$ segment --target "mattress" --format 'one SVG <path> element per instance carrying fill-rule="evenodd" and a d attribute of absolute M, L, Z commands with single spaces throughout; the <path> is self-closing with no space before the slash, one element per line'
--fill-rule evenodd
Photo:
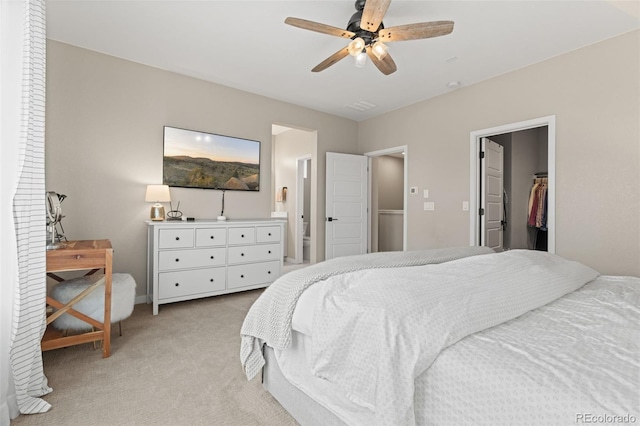
<path fill-rule="evenodd" d="M 640 418 L 640 278 L 600 276 L 580 289 L 546 305 L 505 323 L 471 335 L 444 350 L 427 370 L 415 379 L 414 406 L 416 424 L 577 424 L 595 418 L 623 421 Z M 313 339 L 310 326 L 313 322 L 314 307 L 322 282 L 304 292 L 294 312 L 292 344 L 290 348 L 276 351 L 276 358 L 283 375 L 294 385 L 347 424 L 373 424 L 373 411 L 351 402 L 339 388 L 311 374 L 309 363 Z"/>

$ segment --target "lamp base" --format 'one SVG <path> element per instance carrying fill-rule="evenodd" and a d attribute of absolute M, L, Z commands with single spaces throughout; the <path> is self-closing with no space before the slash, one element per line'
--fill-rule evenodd
<path fill-rule="evenodd" d="M 153 221 L 164 221 L 165 217 L 165 210 L 164 208 L 161 204 L 157 203 L 151 207 L 150 214 L 150 219 Z"/>
<path fill-rule="evenodd" d="M 66 246 L 66 244 L 61 242 L 49 242 L 46 246 L 46 250 L 55 250 L 59 249 L 67 247 Z"/>
<path fill-rule="evenodd" d="M 222 216 L 218 216 L 217 219 L 219 221 L 225 221 L 227 220 L 226 216 L 220 215 Z"/>

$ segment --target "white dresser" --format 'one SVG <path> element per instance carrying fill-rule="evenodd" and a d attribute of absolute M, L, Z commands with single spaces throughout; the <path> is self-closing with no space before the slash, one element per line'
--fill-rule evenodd
<path fill-rule="evenodd" d="M 147 290 L 149 302 L 153 304 L 153 314 L 158 315 L 159 305 L 169 303 L 265 287 L 281 275 L 283 263 L 283 242 L 285 236 L 285 222 L 281 220 L 267 219 L 263 220 L 232 220 L 221 222 L 214 220 L 148 222 L 148 249 Z"/>

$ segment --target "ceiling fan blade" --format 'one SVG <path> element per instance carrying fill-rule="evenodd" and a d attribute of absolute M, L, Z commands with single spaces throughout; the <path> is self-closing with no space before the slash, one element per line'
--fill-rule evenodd
<path fill-rule="evenodd" d="M 379 39 L 384 42 L 389 42 L 410 40 L 423 39 L 441 36 L 449 34 L 453 31 L 454 23 L 453 21 L 433 21 L 435 22 L 418 23 L 399 26 L 389 28 L 385 28 L 379 31 Z"/>
<path fill-rule="evenodd" d="M 385 75 L 389 75 L 396 71 L 397 67 L 391 56 L 387 53 L 385 57 L 381 60 L 376 57 L 369 45 L 366 50 L 369 57 L 376 67 Z"/>
<path fill-rule="evenodd" d="M 319 72 L 333 65 L 348 55 L 348 49 L 349 48 L 345 47 L 323 61 L 311 70 L 314 72 Z"/>
<path fill-rule="evenodd" d="M 296 27 L 321 33 L 335 36 L 345 38 L 352 38 L 356 34 L 346 30 L 331 26 L 319 23 L 298 18 L 288 17 L 285 19 L 285 23 Z"/>
<path fill-rule="evenodd" d="M 362 15 L 360 27 L 365 30 L 372 32 L 377 31 L 388 9 L 391 0 L 366 0 Z"/>

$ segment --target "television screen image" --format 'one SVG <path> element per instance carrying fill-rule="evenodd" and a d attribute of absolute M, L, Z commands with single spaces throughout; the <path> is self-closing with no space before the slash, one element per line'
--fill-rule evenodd
<path fill-rule="evenodd" d="M 251 140 L 209 133 L 164 126 L 163 183 L 173 187 L 259 191 L 260 155 L 260 142 Z"/>

